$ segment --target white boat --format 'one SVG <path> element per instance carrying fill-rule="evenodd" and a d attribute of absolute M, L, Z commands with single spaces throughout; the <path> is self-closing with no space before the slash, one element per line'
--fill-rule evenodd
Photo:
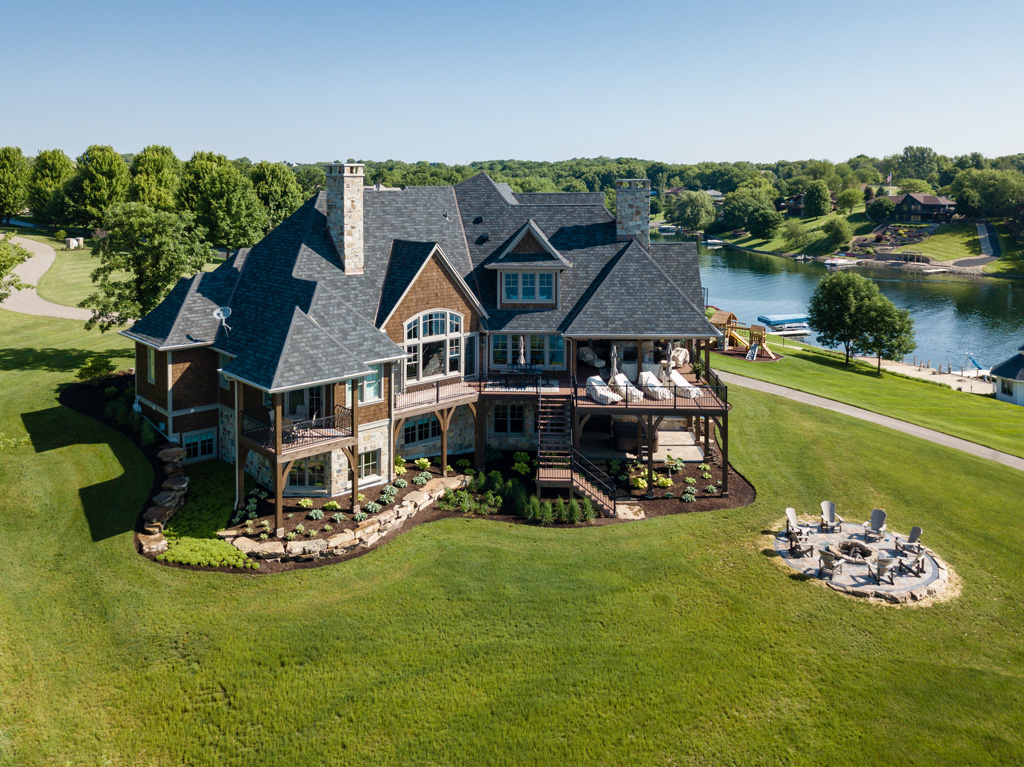
<path fill-rule="evenodd" d="M 724 245 L 724 241 L 716 239 L 706 239 L 703 244 L 707 247 L 721 247 Z"/>
<path fill-rule="evenodd" d="M 658 227 L 658 233 L 664 235 L 673 235 L 677 234 L 678 230 L 676 226 L 670 225 L 663 225 Z"/>
<path fill-rule="evenodd" d="M 858 264 L 858 260 L 854 259 L 833 257 L 824 260 L 824 264 L 828 267 L 836 268 L 840 268 L 854 266 Z"/>

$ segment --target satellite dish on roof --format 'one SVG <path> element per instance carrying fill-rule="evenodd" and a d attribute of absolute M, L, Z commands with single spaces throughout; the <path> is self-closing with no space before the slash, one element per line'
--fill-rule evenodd
<path fill-rule="evenodd" d="M 225 333 L 229 334 L 231 328 L 227 325 L 226 320 L 231 315 L 232 311 L 229 306 L 217 307 L 213 312 L 214 318 L 218 320 L 220 324 L 224 329 Z"/>

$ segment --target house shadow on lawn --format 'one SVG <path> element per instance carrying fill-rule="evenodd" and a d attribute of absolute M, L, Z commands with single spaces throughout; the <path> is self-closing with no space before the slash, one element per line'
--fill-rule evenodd
<path fill-rule="evenodd" d="M 118 477 L 80 488 L 79 493 L 82 505 L 90 530 L 91 539 L 96 542 L 134 530 L 140 501 L 132 498 L 148 491 L 152 479 L 147 476 L 140 479 L 132 477 L 127 468 L 138 464 L 140 468 L 145 466 L 146 462 L 131 443 L 120 435 L 115 437 L 108 428 L 87 417 L 60 406 L 22 414 L 22 419 L 36 453 L 89 444 L 100 444 L 108 446 L 124 470 Z"/>
<path fill-rule="evenodd" d="M 105 359 L 115 363 L 116 368 L 118 360 L 132 360 L 132 353 L 117 349 L 102 351 L 75 349 L 40 347 L 42 348 L 0 348 L 0 370 L 41 370 L 49 372 L 69 372 L 76 371 L 90 358 Z"/>

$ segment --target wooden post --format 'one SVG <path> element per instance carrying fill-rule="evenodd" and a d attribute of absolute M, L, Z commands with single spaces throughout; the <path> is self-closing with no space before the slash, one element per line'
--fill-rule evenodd
<path fill-rule="evenodd" d="M 637 339 L 637 370 L 635 382 L 639 385 L 643 364 L 643 342 L 641 339 Z"/>
<path fill-rule="evenodd" d="M 352 473 L 352 514 L 358 513 L 360 509 L 358 498 L 359 472 L 359 383 L 356 379 L 351 382 L 352 388 L 352 426 L 354 442 L 350 454 L 350 469 Z"/>
<path fill-rule="evenodd" d="M 283 482 L 277 462 L 277 458 L 282 452 L 283 411 L 282 402 L 284 396 L 280 393 L 276 393 L 271 396 L 274 409 L 274 454 L 271 461 L 274 470 L 275 490 L 275 529 L 276 535 L 279 539 L 284 536 L 283 516 Z"/>
<path fill-rule="evenodd" d="M 707 457 L 710 452 L 710 440 L 712 428 L 713 428 L 711 424 L 710 419 L 705 416 L 704 421 L 704 446 L 705 462 L 707 462 Z"/>
<path fill-rule="evenodd" d="M 236 381 L 231 384 L 234 388 L 234 401 L 235 411 L 234 415 L 235 427 L 235 442 L 236 482 L 236 499 L 235 510 L 241 509 L 245 503 L 244 496 L 244 467 L 248 449 L 243 456 L 241 448 L 240 437 L 242 426 L 241 399 L 241 382 Z"/>
<path fill-rule="evenodd" d="M 726 412 L 722 417 L 720 426 L 721 434 L 722 474 L 722 495 L 727 497 L 729 494 L 729 472 L 728 449 L 728 413 Z"/>
<path fill-rule="evenodd" d="M 705 372 L 704 377 L 705 381 L 710 381 L 709 370 L 710 372 L 710 343 L 706 338 L 703 343 L 704 357 L 704 370 Z"/>
<path fill-rule="evenodd" d="M 456 407 L 436 411 L 435 414 L 441 426 L 441 467 L 442 477 L 447 476 L 448 456 L 448 430 Z"/>

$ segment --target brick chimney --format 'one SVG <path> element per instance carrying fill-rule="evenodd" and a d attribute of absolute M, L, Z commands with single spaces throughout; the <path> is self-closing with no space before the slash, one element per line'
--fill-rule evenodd
<path fill-rule="evenodd" d="M 647 249 L 650 245 L 650 201 L 651 181 L 647 179 L 621 179 L 615 181 L 616 199 L 616 233 L 618 241 L 625 241 L 634 237 Z"/>
<path fill-rule="evenodd" d="M 354 275 L 363 273 L 364 260 L 363 237 L 363 189 L 365 168 L 361 163 L 338 163 L 326 165 L 327 218 L 329 230 L 337 250 L 341 257 L 345 273 Z"/>

